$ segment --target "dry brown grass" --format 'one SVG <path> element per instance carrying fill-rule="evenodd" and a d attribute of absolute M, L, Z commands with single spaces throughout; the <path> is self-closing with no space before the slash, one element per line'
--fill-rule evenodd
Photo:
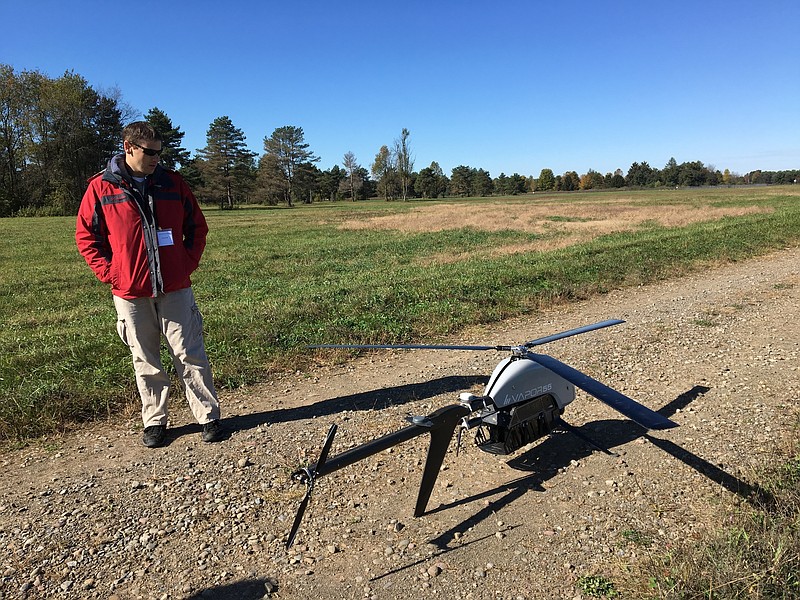
<path fill-rule="evenodd" d="M 394 230 L 404 232 L 436 232 L 451 229 L 470 228 L 486 231 L 518 231 L 541 235 L 542 239 L 526 244 L 511 244 L 475 253 L 450 254 L 433 257 L 432 262 L 445 263 L 460 260 L 473 256 L 493 256 L 553 250 L 588 241 L 602 235 L 633 230 L 649 223 L 670 227 L 682 227 L 697 222 L 756 213 L 771 212 L 773 208 L 762 206 L 716 207 L 707 205 L 667 204 L 657 206 L 636 204 L 628 198 L 618 198 L 608 202 L 551 202 L 522 203 L 518 202 L 495 203 L 490 205 L 461 203 L 443 204 L 415 207 L 408 213 L 377 216 L 361 220 L 347 220 L 340 228 L 354 230 Z"/>

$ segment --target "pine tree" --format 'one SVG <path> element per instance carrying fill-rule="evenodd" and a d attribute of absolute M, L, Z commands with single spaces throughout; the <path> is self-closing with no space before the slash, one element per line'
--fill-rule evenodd
<path fill-rule="evenodd" d="M 234 126 L 229 117 L 223 116 L 213 120 L 207 132 L 207 146 L 197 152 L 199 158 L 198 165 L 203 178 L 203 186 L 198 194 L 204 199 L 220 203 L 222 208 L 233 208 L 237 201 L 242 202 L 252 188 L 255 170 L 254 162 L 255 154 L 247 149 L 243 132 Z"/>
<path fill-rule="evenodd" d="M 169 117 L 162 111 L 156 107 L 152 107 L 145 117 L 145 120 L 157 130 L 161 134 L 163 154 L 161 154 L 160 161 L 165 168 L 172 170 L 176 170 L 179 166 L 184 167 L 188 165 L 190 160 L 190 155 L 188 151 L 181 146 L 184 134 L 179 127 L 175 127 Z"/>
<path fill-rule="evenodd" d="M 265 154 L 262 158 L 261 163 L 265 169 L 270 169 L 269 173 L 262 175 L 262 181 L 273 182 L 273 184 L 279 184 L 282 189 L 284 201 L 291 207 L 293 202 L 297 195 L 295 181 L 301 166 L 307 163 L 313 163 L 319 160 L 309 149 L 309 144 L 305 143 L 303 128 L 293 126 L 284 126 L 275 129 L 271 136 L 264 139 Z M 272 192 L 271 188 L 266 190 L 269 196 Z"/>

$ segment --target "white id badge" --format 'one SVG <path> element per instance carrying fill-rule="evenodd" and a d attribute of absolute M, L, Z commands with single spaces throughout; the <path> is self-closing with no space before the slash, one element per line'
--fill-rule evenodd
<path fill-rule="evenodd" d="M 157 234 L 158 246 L 160 247 L 173 245 L 174 243 L 172 232 L 172 229 L 158 229 Z"/>

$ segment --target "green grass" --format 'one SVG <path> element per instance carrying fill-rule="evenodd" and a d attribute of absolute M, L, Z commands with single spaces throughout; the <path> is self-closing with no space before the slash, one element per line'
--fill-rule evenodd
<path fill-rule="evenodd" d="M 578 579 L 576 586 L 583 594 L 590 597 L 609 598 L 613 598 L 619 595 L 615 587 L 614 583 L 602 576 L 594 575 L 590 576 L 583 576 Z"/>
<path fill-rule="evenodd" d="M 629 597 L 654 598 L 669 600 L 708 599 L 800 599 L 800 456 L 795 455 L 776 465 L 765 466 L 759 475 L 761 493 L 741 504 L 737 511 L 725 516 L 724 525 L 699 539 L 667 551 L 661 547 L 655 548 L 624 584 L 630 589 Z M 647 580 L 647 590 L 641 583 Z"/>
<path fill-rule="evenodd" d="M 626 201 L 646 206 L 685 204 L 692 206 L 768 206 L 775 210 L 671 229 L 652 223 L 629 232 L 603 236 L 587 243 L 547 252 L 489 255 L 488 250 L 534 242 L 542 236 L 515 230 L 489 232 L 466 228 L 432 233 L 340 228 L 344 221 L 406 212 L 433 202 L 380 202 L 321 204 L 288 209 L 246 208 L 234 211 L 205 210 L 211 229 L 206 253 L 194 280 L 195 293 L 204 316 L 207 346 L 219 387 L 228 388 L 257 381 L 271 370 L 304 369 L 306 359 L 300 348 L 307 343 L 364 343 L 434 341 L 470 325 L 536 312 L 542 306 L 582 299 L 620 287 L 676 277 L 709 264 L 740 260 L 800 241 L 800 191 L 796 187 L 624 192 Z M 114 312 L 108 288 L 96 281 L 74 246 L 74 218 L 0 219 L 0 439 L 18 439 L 46 434 L 74 422 L 112 413 L 137 403 L 128 350 L 116 337 Z M 440 203 L 495 205 L 549 201 L 601 204 L 618 200 L 617 194 L 580 193 L 493 199 L 444 201 Z M 437 260 L 443 255 L 458 257 L 447 261 Z"/>

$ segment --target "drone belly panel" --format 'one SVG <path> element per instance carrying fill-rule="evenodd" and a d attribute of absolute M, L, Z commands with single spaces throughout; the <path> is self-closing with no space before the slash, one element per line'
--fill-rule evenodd
<path fill-rule="evenodd" d="M 500 409 L 524 402 L 543 395 L 551 395 L 561 410 L 575 398 L 575 389 L 573 385 L 553 372 L 529 359 L 514 357 L 508 357 L 499 363 L 493 372 L 484 392 L 484 396 L 490 397 L 496 407 Z"/>

